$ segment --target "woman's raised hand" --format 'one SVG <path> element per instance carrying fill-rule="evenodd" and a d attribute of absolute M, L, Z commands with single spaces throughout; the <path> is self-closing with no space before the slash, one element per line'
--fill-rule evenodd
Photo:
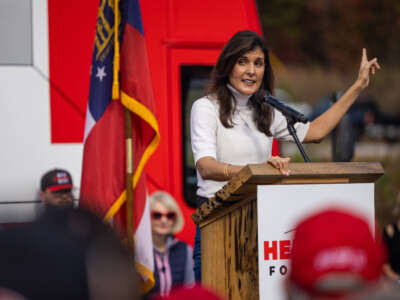
<path fill-rule="evenodd" d="M 280 170 L 280 172 L 284 175 L 289 176 L 291 172 L 289 168 L 289 165 L 290 157 L 283 158 L 279 156 L 272 156 L 268 159 L 267 163 L 269 163 L 276 168 Z"/>
<path fill-rule="evenodd" d="M 368 86 L 369 82 L 369 78 L 370 72 L 373 76 L 377 70 L 381 69 L 381 68 L 377 61 L 377 58 L 373 58 L 372 60 L 368 60 L 367 56 L 367 52 L 365 48 L 363 48 L 362 53 L 362 57 L 358 76 L 357 81 L 362 89 L 364 89 Z"/>

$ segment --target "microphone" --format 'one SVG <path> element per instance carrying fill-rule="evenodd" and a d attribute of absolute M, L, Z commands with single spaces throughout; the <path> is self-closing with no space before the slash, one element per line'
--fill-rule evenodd
<path fill-rule="evenodd" d="M 260 90 L 256 92 L 255 96 L 257 100 L 264 102 L 268 104 L 278 110 L 285 116 L 291 118 L 296 122 L 306 123 L 309 122 L 308 118 L 301 113 L 283 103 L 283 102 L 272 96 L 268 91 L 260 89 Z"/>

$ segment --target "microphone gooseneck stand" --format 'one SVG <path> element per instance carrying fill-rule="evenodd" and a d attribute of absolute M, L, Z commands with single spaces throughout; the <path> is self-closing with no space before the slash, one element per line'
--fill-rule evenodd
<path fill-rule="evenodd" d="M 304 161 L 308 163 L 311 162 L 311 161 L 307 155 L 301 143 L 298 138 L 297 133 L 296 135 L 296 130 L 294 127 L 294 125 L 296 122 L 294 118 L 289 116 L 286 116 L 287 122 L 287 127 L 290 134 L 293 138 L 304 160 Z"/>

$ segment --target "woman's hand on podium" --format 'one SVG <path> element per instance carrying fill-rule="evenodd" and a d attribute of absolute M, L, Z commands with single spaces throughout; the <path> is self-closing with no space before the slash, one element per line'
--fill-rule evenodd
<path fill-rule="evenodd" d="M 289 176 L 291 172 L 290 168 L 289 170 L 289 165 L 290 157 L 283 158 L 279 156 L 271 156 L 268 160 L 267 162 L 276 168 L 284 175 Z"/>

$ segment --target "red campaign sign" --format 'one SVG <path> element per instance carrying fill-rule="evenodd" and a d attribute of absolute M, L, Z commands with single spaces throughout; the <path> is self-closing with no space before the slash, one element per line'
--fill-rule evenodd
<path fill-rule="evenodd" d="M 274 240 L 276 241 L 264 241 L 264 260 L 270 260 L 270 257 L 272 257 L 272 260 L 285 260 L 290 259 L 291 249 L 291 240 L 282 240 L 278 241 Z M 278 259 L 278 255 L 279 253 L 279 257 Z"/>

